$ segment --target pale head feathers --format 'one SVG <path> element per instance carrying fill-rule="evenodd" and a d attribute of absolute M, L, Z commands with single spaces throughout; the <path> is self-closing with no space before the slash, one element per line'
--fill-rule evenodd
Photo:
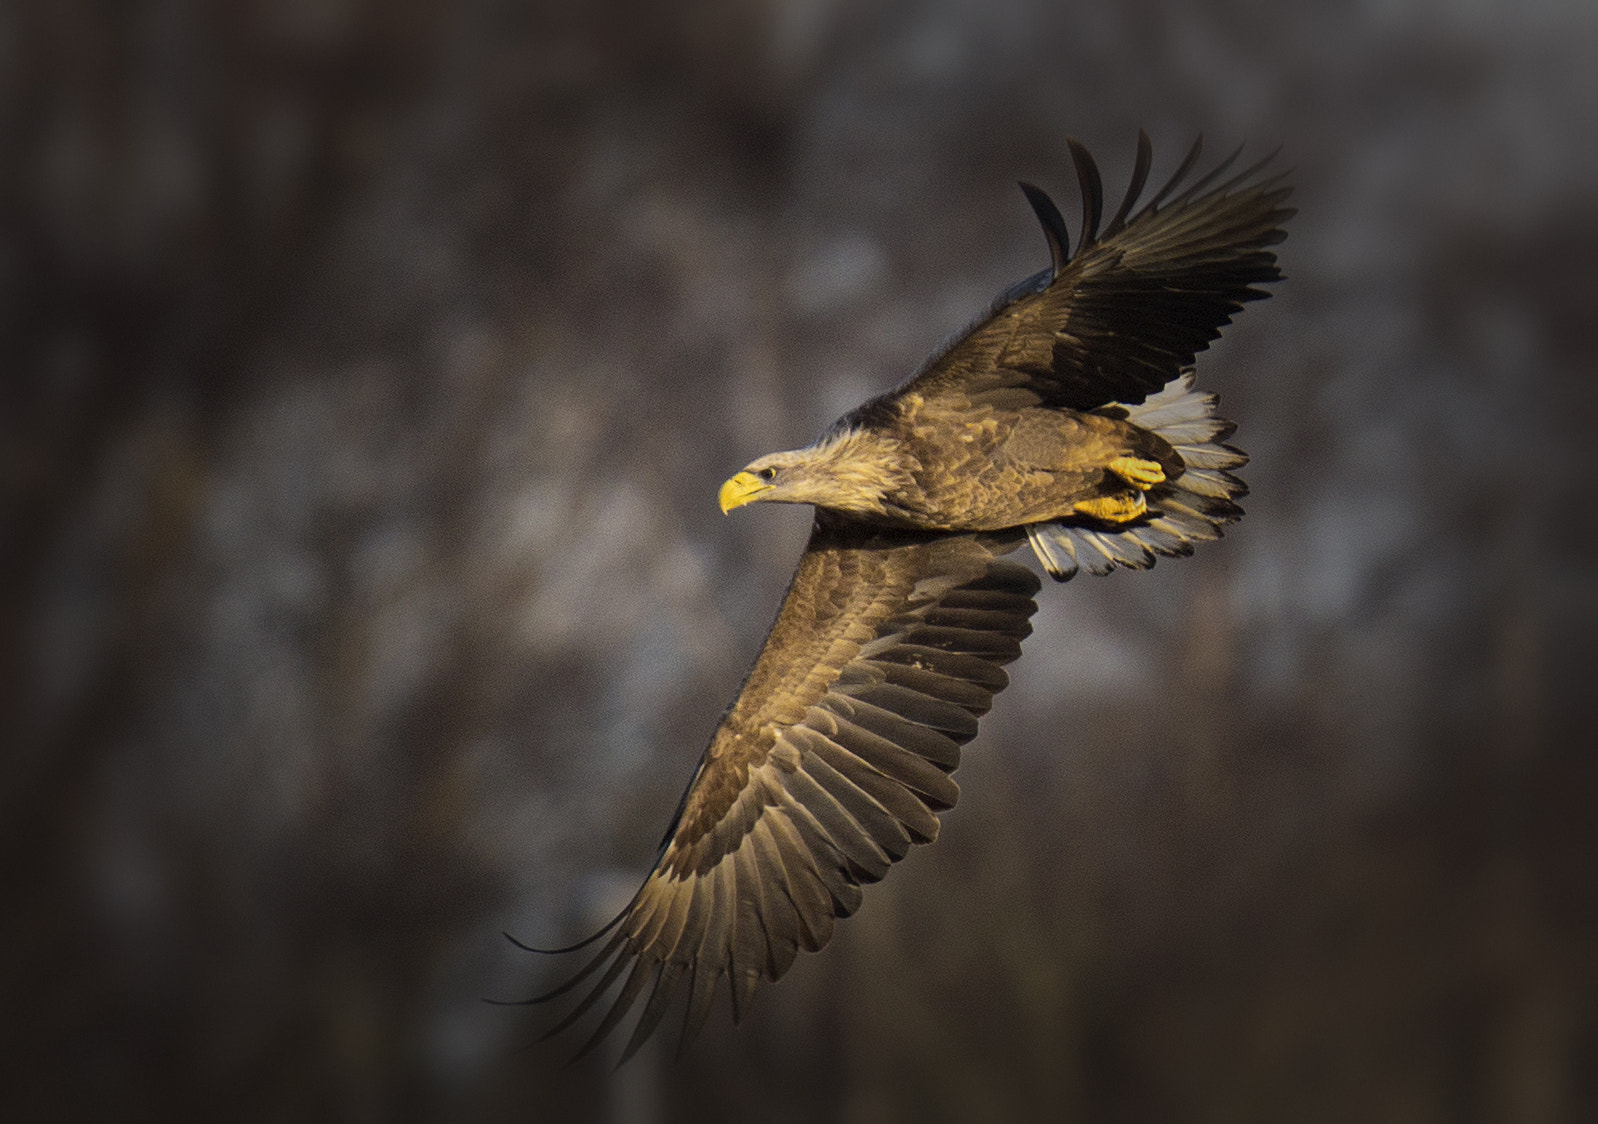
<path fill-rule="evenodd" d="M 888 498 L 913 485 L 913 472 L 918 466 L 916 460 L 903 452 L 897 440 L 873 430 L 846 427 L 829 433 L 809 447 L 770 454 L 751 462 L 744 470 L 766 480 L 768 471 L 776 470 L 770 478 L 771 488 L 755 497 L 760 501 L 804 503 L 862 516 L 883 515 L 889 510 Z"/>

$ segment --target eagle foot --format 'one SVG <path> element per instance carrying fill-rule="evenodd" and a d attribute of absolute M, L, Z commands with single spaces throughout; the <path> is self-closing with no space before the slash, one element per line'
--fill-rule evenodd
<path fill-rule="evenodd" d="M 1105 467 L 1108 471 L 1120 477 L 1136 488 L 1145 491 L 1167 480 L 1164 470 L 1157 462 L 1136 457 L 1125 456 L 1112 459 Z"/>
<path fill-rule="evenodd" d="M 1072 512 L 1110 523 L 1123 523 L 1130 522 L 1144 515 L 1147 510 L 1147 502 L 1143 491 L 1136 491 L 1120 495 L 1100 497 L 1079 502 L 1073 505 Z"/>

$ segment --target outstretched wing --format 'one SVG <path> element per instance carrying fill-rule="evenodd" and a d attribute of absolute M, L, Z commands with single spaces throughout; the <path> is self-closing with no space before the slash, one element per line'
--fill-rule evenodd
<path fill-rule="evenodd" d="M 1197 142 L 1166 185 L 1134 213 L 1151 164 L 1150 140 L 1142 132 L 1129 190 L 1101 234 L 1102 184 L 1096 164 L 1080 143 L 1069 141 L 1081 188 L 1083 217 L 1078 250 L 1072 256 L 1065 222 L 1049 197 L 1033 186 L 1022 184 L 1049 241 L 1053 266 L 1003 295 L 991 314 L 960 337 L 898 391 L 958 405 L 1012 407 L 1038 404 L 1087 411 L 1110 404 L 1136 405 L 1177 378 L 1245 302 L 1269 295 L 1254 286 L 1280 278 L 1270 247 L 1286 237 L 1280 225 L 1295 212 L 1281 205 L 1290 192 L 1277 174 L 1260 178 L 1269 158 L 1228 179 L 1222 179 L 1237 153 L 1191 185 L 1182 184 L 1200 156 Z"/>
<path fill-rule="evenodd" d="M 735 1022 L 742 1017 L 760 979 L 777 980 L 801 950 L 816 951 L 830 939 L 835 918 L 851 915 L 861 900 L 860 884 L 877 881 L 915 843 L 931 842 L 939 831 L 936 813 L 954 805 L 959 789 L 949 775 L 1007 677 L 1001 666 L 1018 657 L 1040 583 L 1031 570 L 1000 558 L 1025 540 L 1015 536 L 921 536 L 881 534 L 819 519 L 776 622 L 745 684 L 707 748 L 666 839 L 658 863 L 599 951 L 572 979 L 539 1001 L 566 993 L 598 975 L 589 992 L 549 1034 L 559 1033 L 592 1007 L 625 972 L 627 979 L 581 1052 L 586 1053 L 615 1028 L 641 995 L 648 998 L 623 1056 L 630 1055 L 655 1028 L 676 992 L 688 988 L 683 1044 L 703 1025 L 720 977 L 729 977 Z"/>

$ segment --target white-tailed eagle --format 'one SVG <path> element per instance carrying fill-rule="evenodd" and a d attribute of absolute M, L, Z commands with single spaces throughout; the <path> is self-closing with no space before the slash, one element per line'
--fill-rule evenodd
<path fill-rule="evenodd" d="M 1215 415 L 1216 398 L 1192 389 L 1191 363 L 1245 302 L 1268 295 L 1256 286 L 1280 277 L 1271 247 L 1283 239 L 1289 189 L 1261 163 L 1228 177 L 1234 157 L 1192 183 L 1197 143 L 1164 187 L 1138 207 L 1151 163 L 1150 141 L 1141 133 L 1130 187 L 1105 223 L 1099 169 L 1081 144 L 1069 142 L 1082 196 L 1082 224 L 1075 254 L 1060 212 L 1042 191 L 1021 185 L 1046 234 L 1052 265 L 999 297 L 990 312 L 899 387 L 848 412 L 807 448 L 760 457 L 728 480 L 719 493 L 723 511 L 759 501 L 815 505 L 814 529 L 765 647 L 711 740 L 663 841 L 654 870 L 622 913 L 582 946 L 609 937 L 573 977 L 535 1003 L 589 987 L 551 1034 L 568 1027 L 625 977 L 583 1053 L 607 1036 L 641 997 L 646 1001 L 623 1056 L 646 1040 L 677 993 L 687 990 L 683 1044 L 701 1028 L 721 977 L 728 978 L 735 1021 L 743 1016 L 760 981 L 779 979 L 800 950 L 817 951 L 861 901 L 861 884 L 877 881 L 913 844 L 932 842 L 959 789 L 950 776 L 1028 635 L 1040 581 L 1029 568 L 1003 557 L 1028 541 L 1047 574 L 1063 581 L 1077 572 L 1149 567 L 1158 555 L 1186 555 L 1240 515 L 1242 452 L 1224 443 L 1235 427 Z"/>

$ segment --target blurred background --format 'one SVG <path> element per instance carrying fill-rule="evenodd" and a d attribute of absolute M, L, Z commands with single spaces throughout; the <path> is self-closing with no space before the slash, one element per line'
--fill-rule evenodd
<path fill-rule="evenodd" d="M 1371 0 L 1367 3 L 731 0 L 704 3 L 312 0 L 13 0 L 0 8 L 0 966 L 5 1115 L 33 1119 L 1574 1121 L 1598 1119 L 1598 787 L 1592 428 L 1598 417 L 1598 7 L 1585 0 Z M 1112 197 L 1127 180 L 1139 125 L 1155 138 L 1157 179 L 1202 129 L 1215 150 L 1282 146 L 1298 187 L 1282 283 L 1199 362 L 1251 456 L 1249 518 L 1193 559 L 1043 589 L 1034 637 L 958 775 L 965 794 L 936 847 L 916 851 L 734 1031 L 723 1003 L 680 1065 L 669 1033 L 622 1071 L 527 1046 L 547 1020 L 480 1000 L 528 996 L 566 970 L 507 944 L 571 941 L 611 914 L 642 876 L 708 735 L 759 645 L 806 536 L 806 510 L 716 511 L 716 485 L 754 455 L 807 442 L 839 412 L 902 378 L 1005 285 L 1048 262 L 1017 178 L 1049 187 L 1075 225 L 1068 134 L 1097 153 Z"/>

